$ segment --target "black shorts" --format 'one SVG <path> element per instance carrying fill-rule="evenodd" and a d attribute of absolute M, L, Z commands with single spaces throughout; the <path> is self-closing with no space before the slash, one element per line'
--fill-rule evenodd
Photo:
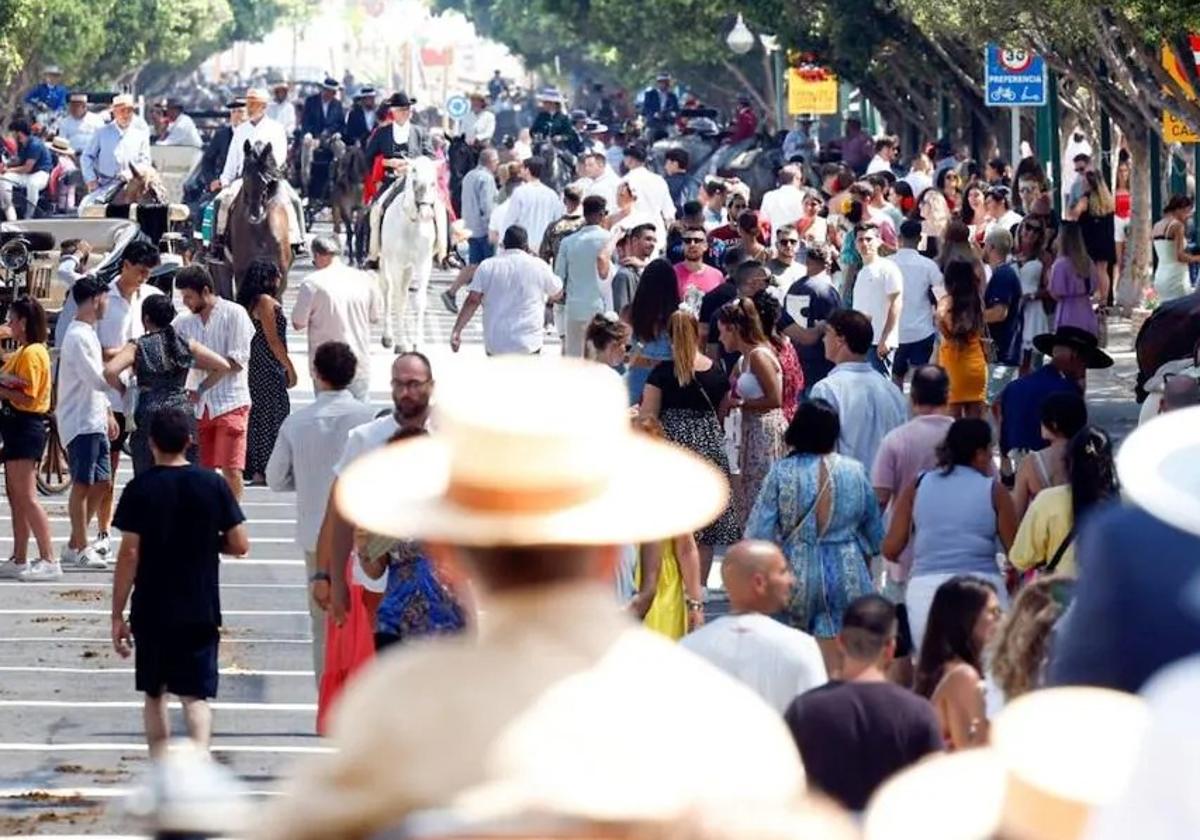
<path fill-rule="evenodd" d="M 123 451 L 129 434 L 129 426 L 124 413 L 114 412 L 114 416 L 118 429 L 118 435 L 116 439 L 110 442 L 110 453 L 117 455 Z"/>
<path fill-rule="evenodd" d="M 4 461 L 29 460 L 40 462 L 45 448 L 46 440 L 46 415 L 20 411 L 10 408 L 0 412 L 0 436 L 3 442 L 3 452 L 0 458 Z"/>
<path fill-rule="evenodd" d="M 218 664 L 219 630 L 214 626 L 191 626 L 182 628 L 134 628 L 135 684 L 137 690 L 156 698 L 167 692 L 182 697 L 206 699 L 216 696 L 218 687 Z"/>
<path fill-rule="evenodd" d="M 898 633 L 894 657 L 916 656 L 920 652 L 913 649 L 913 642 L 906 604 L 902 603 L 896 605 L 896 612 L 898 627 Z"/>

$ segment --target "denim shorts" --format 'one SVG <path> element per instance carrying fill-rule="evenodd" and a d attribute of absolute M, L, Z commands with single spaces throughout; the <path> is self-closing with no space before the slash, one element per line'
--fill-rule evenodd
<path fill-rule="evenodd" d="M 88 433 L 76 435 L 66 446 L 71 479 L 78 484 L 87 486 L 111 481 L 110 444 L 106 433 Z"/>
<path fill-rule="evenodd" d="M 471 265 L 479 265 L 483 260 L 494 256 L 494 247 L 486 235 L 482 237 L 472 237 L 468 239 L 468 258 Z"/>
<path fill-rule="evenodd" d="M 932 357 L 935 341 L 935 334 L 931 334 L 926 338 L 919 341 L 900 344 L 893 357 L 893 375 L 902 378 L 906 375 L 910 368 L 920 367 L 929 363 Z"/>

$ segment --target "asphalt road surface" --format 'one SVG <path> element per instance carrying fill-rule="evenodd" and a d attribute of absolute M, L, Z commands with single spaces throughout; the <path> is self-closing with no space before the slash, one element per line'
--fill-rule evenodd
<path fill-rule="evenodd" d="M 62 581 L 50 583 L 0 583 L 0 835 L 56 834 L 129 835 L 138 831 L 122 814 L 120 802 L 147 766 L 138 694 L 134 691 L 132 663 L 114 655 L 109 640 L 111 572 L 68 571 Z M 221 587 L 225 621 L 220 653 L 221 683 L 215 710 L 213 749 L 218 759 L 234 770 L 255 796 L 272 796 L 297 763 L 325 749 L 314 733 L 316 691 L 311 666 L 302 553 L 293 542 L 295 513 L 291 496 L 252 486 L 243 499 L 252 547 L 248 558 L 223 563 Z M 1112 331 L 1118 366 L 1092 378 L 1091 395 L 1095 418 L 1123 436 L 1137 414 L 1129 396 L 1134 373 L 1126 324 Z M 436 379 L 445 381 L 459 374 L 464 359 L 483 356 L 478 315 L 464 338 L 464 349 L 456 356 L 449 351 L 448 338 L 453 319 L 436 298 L 451 276 L 436 272 L 430 295 L 425 349 L 433 359 Z M 381 410 L 390 405 L 389 368 L 393 353 L 379 345 L 377 328 L 372 363 L 372 400 Z M 302 381 L 291 393 L 293 408 L 309 403 L 313 397 L 307 374 L 305 335 L 289 334 L 288 343 Z M 47 500 L 57 552 L 68 532 L 64 496 Z M 293 271 L 285 305 L 289 314 L 298 282 L 309 269 L 307 261 Z M 0 509 L 0 552 L 12 541 L 7 506 Z M 118 490 L 132 475 L 126 458 L 118 475 Z M 182 733 L 182 719 L 176 709 L 171 722 Z"/>

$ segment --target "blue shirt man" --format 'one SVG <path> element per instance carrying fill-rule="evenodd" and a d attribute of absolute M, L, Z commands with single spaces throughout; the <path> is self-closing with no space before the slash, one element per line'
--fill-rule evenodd
<path fill-rule="evenodd" d="M 22 164 L 32 161 L 30 172 L 43 172 L 50 173 L 53 169 L 53 159 L 51 153 L 43 140 L 36 136 L 28 136 L 23 144 L 18 145 L 18 161 Z"/>
<path fill-rule="evenodd" d="M 605 214 L 605 202 L 601 196 L 588 196 L 583 203 L 585 225 L 562 240 L 555 262 L 555 272 L 563 281 L 565 300 L 566 338 L 563 355 L 583 357 L 587 325 L 594 316 L 605 311 L 611 303 L 611 290 L 605 294 L 609 280 L 611 233 L 601 225 Z"/>
<path fill-rule="evenodd" d="M 120 180 L 130 164 L 141 165 L 151 165 L 151 158 L 148 132 L 132 122 L 133 110 L 131 100 L 127 106 L 121 96 L 113 103 L 114 119 L 96 132 L 80 161 L 85 181 L 91 189 L 110 186 Z"/>
<path fill-rule="evenodd" d="M 61 74 L 55 66 L 46 69 L 45 79 L 25 94 L 24 101 L 29 104 L 36 106 L 40 104 L 52 111 L 62 111 L 66 109 L 68 97 L 68 88 L 61 83 Z"/>

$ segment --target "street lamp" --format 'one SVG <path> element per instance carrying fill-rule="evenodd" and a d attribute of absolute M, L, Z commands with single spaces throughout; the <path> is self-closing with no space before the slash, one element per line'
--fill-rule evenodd
<path fill-rule="evenodd" d="M 744 55 L 752 49 L 755 43 L 754 35 L 744 22 L 743 16 L 739 12 L 734 26 L 726 36 L 726 44 L 735 54 Z"/>

